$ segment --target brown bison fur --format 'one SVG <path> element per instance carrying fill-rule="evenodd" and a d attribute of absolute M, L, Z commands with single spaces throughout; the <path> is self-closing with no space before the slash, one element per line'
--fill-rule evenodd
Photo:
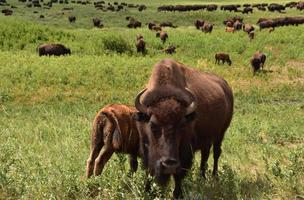
<path fill-rule="evenodd" d="M 162 52 L 164 52 L 168 54 L 172 54 L 176 52 L 175 49 L 176 51 L 176 47 L 172 45 L 169 46 L 169 47 L 162 49 Z"/>
<path fill-rule="evenodd" d="M 235 31 L 234 27 L 229 27 L 228 25 L 225 29 L 226 32 L 229 32 L 234 33 Z"/>
<path fill-rule="evenodd" d="M 253 8 L 249 7 L 245 7 L 242 12 L 244 15 L 246 13 L 247 15 L 250 11 L 250 13 L 253 13 Z"/>
<path fill-rule="evenodd" d="M 147 53 L 146 52 L 145 44 L 146 46 L 144 39 L 142 35 L 137 35 L 136 38 L 136 46 L 138 54 L 140 52 L 143 54 Z"/>
<path fill-rule="evenodd" d="M 243 23 L 241 21 L 237 20 L 236 20 L 233 25 L 234 29 L 237 30 L 241 30 L 243 25 Z"/>
<path fill-rule="evenodd" d="M 254 76 L 256 72 L 257 71 L 261 68 L 263 69 L 265 61 L 266 61 L 266 56 L 265 54 L 258 51 L 257 51 L 252 57 L 250 61 Z"/>
<path fill-rule="evenodd" d="M 70 23 L 75 23 L 76 19 L 76 17 L 74 16 L 69 16 L 68 19 Z"/>
<path fill-rule="evenodd" d="M 196 20 L 194 24 L 196 28 L 196 29 L 200 29 L 204 24 L 204 20 Z"/>
<path fill-rule="evenodd" d="M 205 22 L 203 26 L 201 28 L 203 32 L 207 33 L 211 33 L 213 29 L 213 24 L 207 23 Z"/>
<path fill-rule="evenodd" d="M 135 28 L 135 29 L 139 27 L 141 27 L 142 23 L 134 19 L 132 19 L 128 22 L 130 23 L 126 26 L 129 28 Z"/>
<path fill-rule="evenodd" d="M 101 19 L 97 17 L 96 17 L 92 19 L 93 23 L 94 26 L 100 28 L 104 27 L 103 26 Z"/>
<path fill-rule="evenodd" d="M 156 37 L 158 37 L 163 41 L 161 42 L 165 43 L 168 37 L 168 36 L 167 32 L 163 31 L 158 32 L 156 33 Z"/>
<path fill-rule="evenodd" d="M 172 24 L 174 23 L 170 22 L 162 22 L 161 24 L 160 22 L 160 27 L 167 27 L 176 28 L 178 27 Z"/>
<path fill-rule="evenodd" d="M 97 176 L 101 174 L 104 167 L 107 162 L 111 157 L 114 152 L 129 154 L 129 161 L 132 173 L 136 171 L 138 165 L 137 161 L 137 157 L 139 149 L 139 138 L 135 122 L 131 116 L 137 111 L 134 107 L 130 107 L 125 105 L 116 104 L 112 104 L 106 106 L 99 111 L 95 117 L 93 124 L 93 128 L 91 136 L 91 148 L 90 155 L 87 161 L 86 174 L 88 178 L 92 175 L 94 170 L 94 175 Z"/>
<path fill-rule="evenodd" d="M 299 2 L 296 7 L 297 9 L 302 11 L 304 8 L 304 0 L 303 2 Z"/>
<path fill-rule="evenodd" d="M 157 23 L 151 22 L 148 23 L 148 27 L 151 31 L 153 27 L 157 25 L 155 24 Z"/>
<path fill-rule="evenodd" d="M 9 9 L 3 9 L 2 12 L 5 16 L 9 16 L 13 14 L 13 10 Z"/>
<path fill-rule="evenodd" d="M 252 31 L 248 33 L 248 36 L 251 42 L 252 39 L 254 39 L 254 35 L 255 35 L 254 31 Z"/>
<path fill-rule="evenodd" d="M 225 80 L 213 74 L 208 73 L 204 73 L 171 59 L 164 59 L 154 65 L 150 78 L 145 89 L 138 94 L 135 101 L 135 106 L 139 112 L 135 114 L 140 141 L 140 150 L 144 167 L 155 179 L 158 184 L 163 185 L 167 184 L 171 175 L 174 177 L 175 185 L 173 193 L 173 198 L 178 198 L 182 197 L 181 183 L 186 174 L 191 168 L 195 151 L 201 150 L 201 162 L 200 169 L 203 176 L 205 175 L 210 149 L 213 144 L 214 159 L 213 174 L 216 175 L 218 170 L 218 162 L 221 152 L 221 145 L 225 132 L 229 126 L 232 118 L 233 110 L 233 94 L 231 89 Z"/>
<path fill-rule="evenodd" d="M 215 56 L 215 62 L 216 64 L 220 64 L 220 61 L 222 61 L 223 65 L 226 61 L 227 62 L 229 66 L 230 64 L 231 66 L 232 62 L 230 59 L 229 54 L 223 53 L 216 53 Z"/>
<path fill-rule="evenodd" d="M 228 21 L 226 23 L 227 28 L 228 27 L 233 27 L 234 22 Z"/>
<path fill-rule="evenodd" d="M 258 25 L 260 22 L 267 21 L 269 19 L 265 18 L 259 18 L 257 22 Z"/>
<path fill-rule="evenodd" d="M 69 54 L 71 54 L 71 53 L 70 49 L 65 47 L 64 45 L 60 44 L 43 44 L 38 47 L 38 50 L 39 56 L 49 55 L 50 56 L 52 55 L 57 56 Z"/>
<path fill-rule="evenodd" d="M 247 24 L 243 24 L 243 31 L 244 31 L 248 34 L 253 31 L 254 31 L 255 28 L 251 25 Z"/>
<path fill-rule="evenodd" d="M 155 25 L 157 26 L 153 26 L 151 30 L 156 31 L 161 31 L 162 29 L 162 27 Z"/>

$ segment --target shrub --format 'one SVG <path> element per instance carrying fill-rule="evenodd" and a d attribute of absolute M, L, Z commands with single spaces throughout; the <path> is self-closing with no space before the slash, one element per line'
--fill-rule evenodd
<path fill-rule="evenodd" d="M 103 47 L 104 49 L 109 52 L 124 53 L 132 53 L 132 50 L 130 44 L 120 36 L 109 35 L 102 39 Z"/>

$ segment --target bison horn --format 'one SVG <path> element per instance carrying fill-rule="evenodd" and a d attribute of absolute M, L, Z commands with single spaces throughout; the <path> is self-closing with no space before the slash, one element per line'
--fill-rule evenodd
<path fill-rule="evenodd" d="M 147 107 L 141 103 L 140 98 L 143 93 L 148 89 L 146 88 L 144 89 L 140 92 L 138 94 L 135 101 L 135 106 L 137 109 L 138 110 L 143 113 L 146 113 L 147 111 Z"/>
<path fill-rule="evenodd" d="M 186 110 L 186 115 L 188 115 L 192 113 L 196 110 L 197 106 L 197 103 L 196 98 L 193 94 L 191 90 L 187 88 L 185 88 L 190 97 L 191 97 L 192 101 L 189 105 Z"/>

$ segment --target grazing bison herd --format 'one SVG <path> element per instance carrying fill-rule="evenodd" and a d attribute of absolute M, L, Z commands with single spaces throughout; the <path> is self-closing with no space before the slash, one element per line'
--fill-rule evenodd
<path fill-rule="evenodd" d="M 289 2 L 284 5 L 276 3 L 269 3 L 271 4 L 265 3 L 249 4 L 247 3 L 242 5 L 238 4 L 225 5 L 219 6 L 215 4 L 197 5 L 165 5 L 158 7 L 158 11 L 168 11 L 172 12 L 179 11 L 177 12 L 195 11 L 200 10 L 215 11 L 219 8 L 220 10 L 232 12 L 232 11 L 237 12 L 241 12 L 244 14 L 253 13 L 253 9 L 255 8 L 262 11 L 266 11 L 268 8 L 268 11 L 272 12 L 277 11 L 277 12 L 281 12 L 287 8 L 295 8 L 299 10 L 303 10 L 304 8 L 304 2 Z M 243 9 L 240 8 L 243 7 Z"/>
<path fill-rule="evenodd" d="M 201 155 L 200 173 L 204 178 L 210 150 L 213 145 L 214 158 L 213 175 L 217 175 L 219 158 L 221 153 L 221 146 L 225 133 L 231 122 L 233 111 L 233 92 L 225 80 L 213 74 L 204 73 L 171 59 L 164 59 L 154 65 L 151 76 L 145 88 L 139 92 L 135 99 L 135 108 L 123 105 L 112 104 L 105 107 L 98 112 L 93 123 L 93 129 L 91 139 L 91 150 L 86 169 L 87 178 L 93 175 L 100 175 L 105 164 L 114 152 L 119 152 L 129 154 L 131 171 L 137 171 L 137 157 L 141 158 L 143 166 L 159 185 L 164 186 L 168 183 L 170 177 L 173 176 L 175 183 L 173 198 L 182 197 L 181 181 L 191 168 L 195 151 L 200 151 Z M 146 181 L 146 190 L 149 190 L 149 181 Z"/>
<path fill-rule="evenodd" d="M 269 19 L 265 18 L 261 18 L 257 21 L 257 25 L 262 29 L 269 28 L 269 32 L 275 31 L 275 27 L 284 26 L 295 25 L 297 26 L 304 23 L 304 17 L 281 17 L 279 18 L 275 18 Z M 236 17 L 229 18 L 223 21 L 223 23 L 226 27 L 225 26 L 225 31 L 229 33 L 233 33 L 236 31 L 243 30 L 247 34 L 250 41 L 254 39 L 255 35 L 255 27 L 251 24 L 247 24 L 243 22 L 243 18 L 239 16 L 234 16 Z M 63 45 L 61 44 L 45 44 L 38 47 L 38 51 L 40 56 L 48 55 L 50 56 L 52 55 L 57 56 L 71 54 L 71 50 Z M 165 27 L 174 28 L 178 27 L 172 23 L 168 21 L 158 23 L 154 21 L 146 23 L 148 29 L 156 32 L 156 37 L 160 39 L 164 45 L 169 38 L 169 34 L 163 29 Z M 215 24 L 199 19 L 194 22 L 194 26 L 199 30 L 205 33 L 211 33 Z M 137 53 L 147 54 L 147 45 L 142 34 L 137 34 L 135 44 Z M 224 64 L 226 61 L 231 66 L 232 62 L 228 54 L 222 52 L 220 53 L 216 53 L 215 58 L 215 63 L 220 64 L 220 60 Z M 129 21 L 127 27 L 134 28 L 141 27 L 142 23 L 133 17 L 127 15 L 126 20 Z M 172 54 L 176 52 L 176 45 L 171 44 L 167 47 L 162 49 L 160 51 L 168 54 Z M 257 70 L 262 69 L 263 68 L 255 61 L 251 61 L 251 66 L 253 70 L 253 74 L 255 74 Z M 95 27 L 103 28 L 103 24 L 100 18 L 96 17 L 92 20 Z M 76 19 L 75 15 L 68 18 L 71 23 L 75 23 Z M 265 59 L 261 59 L 264 61 L 261 61 L 263 67 Z"/>

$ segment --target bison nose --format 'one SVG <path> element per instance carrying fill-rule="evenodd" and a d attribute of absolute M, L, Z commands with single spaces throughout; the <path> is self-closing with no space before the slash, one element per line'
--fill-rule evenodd
<path fill-rule="evenodd" d="M 178 168 L 180 164 L 179 161 L 173 158 L 163 158 L 161 162 L 162 166 L 166 169 L 170 171 L 174 171 Z"/>

